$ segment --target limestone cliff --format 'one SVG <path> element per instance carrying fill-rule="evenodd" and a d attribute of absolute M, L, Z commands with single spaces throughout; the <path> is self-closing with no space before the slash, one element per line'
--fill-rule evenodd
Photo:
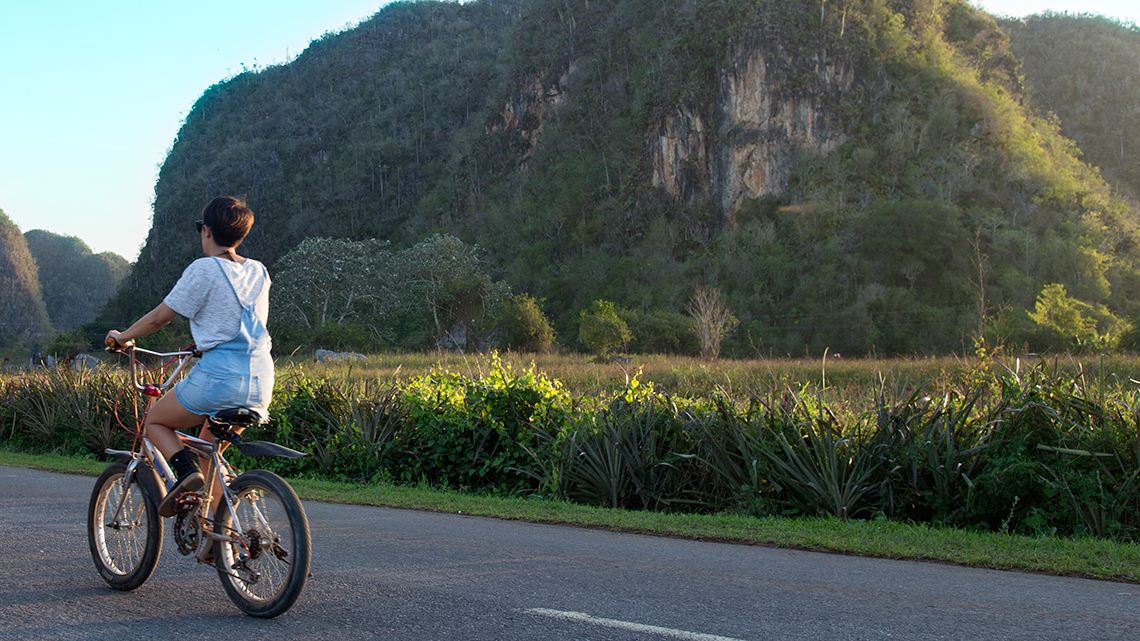
<path fill-rule="evenodd" d="M 574 65 L 570 65 L 569 69 L 553 83 L 544 84 L 539 76 L 533 75 L 526 79 L 504 103 L 500 112 L 500 120 L 491 128 L 497 132 L 504 132 L 524 142 L 520 160 L 524 164 L 532 156 L 539 142 L 544 127 L 557 108 L 566 102 L 565 88 L 569 75 L 575 71 Z"/>
<path fill-rule="evenodd" d="M 661 124 L 650 142 L 653 186 L 665 188 L 672 197 L 689 205 L 706 199 L 729 226 L 744 199 L 783 192 L 801 154 L 825 154 L 846 140 L 832 106 L 854 86 L 854 68 L 821 54 L 808 61 L 793 61 L 782 51 L 768 51 L 761 43 L 735 46 L 719 78 L 719 93 L 710 111 L 714 120 L 706 125 L 696 109 L 683 104 Z M 792 65 L 811 68 L 811 82 L 804 83 L 802 74 L 796 78 L 810 89 L 787 86 L 791 74 L 770 74 L 770 67 Z"/>

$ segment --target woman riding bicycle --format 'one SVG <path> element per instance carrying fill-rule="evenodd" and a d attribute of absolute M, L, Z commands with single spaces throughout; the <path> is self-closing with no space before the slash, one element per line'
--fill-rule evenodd
<path fill-rule="evenodd" d="M 191 262 L 164 301 L 125 331 L 110 330 L 107 339 L 122 347 L 165 326 L 178 314 L 188 318 L 197 349 L 204 353 L 200 361 L 174 389 L 174 394 L 165 394 L 152 405 L 145 417 L 145 433 L 170 463 L 178 481 L 157 509 L 162 517 L 174 516 L 176 496 L 202 488 L 204 481 L 195 455 L 185 447 L 174 432 L 202 425 L 201 438 L 208 439 L 204 418 L 231 408 L 246 408 L 266 421 L 274 383 L 274 366 L 270 354 L 271 340 L 266 328 L 270 279 L 264 266 L 258 261 L 239 256 L 235 251 L 254 223 L 254 214 L 242 199 L 219 196 L 206 205 L 196 225 L 205 257 Z"/>

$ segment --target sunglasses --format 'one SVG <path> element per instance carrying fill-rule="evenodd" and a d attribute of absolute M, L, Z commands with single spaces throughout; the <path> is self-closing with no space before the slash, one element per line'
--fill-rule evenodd
<path fill-rule="evenodd" d="M 205 225 L 203 220 L 197 220 L 194 222 L 197 233 L 201 234 L 202 231 Z"/>

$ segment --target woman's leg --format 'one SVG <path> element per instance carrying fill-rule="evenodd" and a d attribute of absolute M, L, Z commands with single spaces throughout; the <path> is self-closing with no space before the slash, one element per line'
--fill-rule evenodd
<path fill-rule="evenodd" d="M 215 469 L 212 481 L 212 487 L 211 494 L 212 498 L 210 515 L 215 514 L 223 496 L 222 487 Z M 209 430 L 208 424 L 203 424 L 199 436 L 203 440 L 211 441 L 214 437 Z M 223 441 L 218 444 L 218 452 L 221 453 L 228 449 L 229 443 Z M 231 426 L 230 431 L 240 435 L 245 428 L 236 426 Z"/>
<path fill-rule="evenodd" d="M 177 477 L 177 484 L 158 505 L 158 515 L 165 517 L 173 516 L 176 510 L 176 499 L 181 493 L 196 491 L 203 485 L 205 480 L 199 470 L 200 466 L 192 452 L 185 448 L 175 433 L 176 430 L 187 430 L 203 422 L 203 417 L 193 413 L 183 407 L 174 393 L 167 393 L 158 399 L 151 407 L 147 414 L 144 425 L 146 435 L 170 463 Z"/>
<path fill-rule="evenodd" d="M 145 424 L 145 432 L 149 439 L 162 453 L 165 458 L 169 459 L 184 448 L 183 444 L 174 432 L 189 430 L 203 423 L 205 417 L 193 413 L 183 407 L 179 402 L 172 390 L 165 394 L 154 403 L 146 415 Z"/>

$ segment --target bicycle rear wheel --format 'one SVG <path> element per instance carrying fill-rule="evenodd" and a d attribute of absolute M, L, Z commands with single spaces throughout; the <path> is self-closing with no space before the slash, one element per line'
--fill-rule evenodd
<path fill-rule="evenodd" d="M 123 462 L 116 462 L 107 467 L 97 480 L 92 492 L 88 514 L 88 531 L 89 545 L 94 563 L 101 576 L 112 588 L 129 591 L 141 586 L 153 573 L 161 551 L 163 525 L 153 501 L 149 500 L 145 487 L 134 479 L 124 489 L 123 478 L 128 467 Z"/>
<path fill-rule="evenodd" d="M 215 533 L 232 536 L 240 542 L 216 542 L 214 551 L 216 568 L 228 596 L 246 614 L 263 618 L 272 618 L 287 611 L 295 602 L 303 589 L 309 573 L 311 554 L 310 531 L 304 509 L 291 487 L 277 475 L 263 470 L 252 470 L 237 477 L 229 486 L 237 501 L 234 507 L 239 524 L 235 527 L 230 513 L 222 502 L 215 515 Z"/>

